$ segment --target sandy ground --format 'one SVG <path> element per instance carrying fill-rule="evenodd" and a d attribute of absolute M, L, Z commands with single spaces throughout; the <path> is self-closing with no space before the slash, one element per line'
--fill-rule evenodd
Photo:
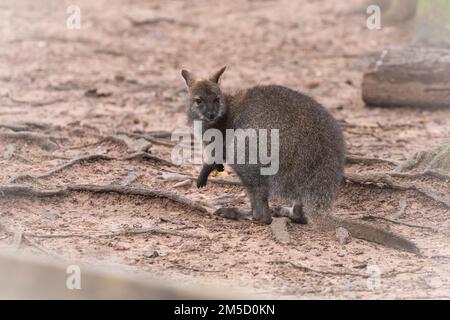
<path fill-rule="evenodd" d="M 228 90 L 260 84 L 276 83 L 306 92 L 320 101 L 342 123 L 350 155 L 387 159 L 397 162 L 405 161 L 416 152 L 440 143 L 450 136 L 450 109 L 425 110 L 410 108 L 367 108 L 361 100 L 361 83 L 363 71 L 385 46 L 408 43 L 408 30 L 388 27 L 376 32 L 366 29 L 364 12 L 355 13 L 358 1 L 273 1 L 269 0 L 197 1 L 77 1 L 82 13 L 81 30 L 66 29 L 67 1 L 42 1 L 4 0 L 0 5 L 2 32 L 0 56 L 0 132 L 33 132 L 51 138 L 37 141 L 4 134 L 0 141 L 0 183 L 24 185 L 47 190 L 69 185 L 130 185 L 174 192 L 189 198 L 219 205 L 250 206 L 241 186 L 211 184 L 198 191 L 194 183 L 179 187 L 161 174 L 171 172 L 195 176 L 200 168 L 194 165 L 170 166 L 155 159 L 123 159 L 139 148 L 139 143 L 130 147 L 104 138 L 120 132 L 146 134 L 153 140 L 148 152 L 169 162 L 172 148 L 164 133 L 185 126 L 184 103 L 186 91 L 179 69 L 187 68 L 203 76 L 226 64 L 228 69 L 222 79 L 223 87 Z M 400 224 L 378 221 L 369 222 L 409 238 L 417 243 L 425 256 L 420 257 L 356 239 L 345 245 L 338 242 L 334 234 L 320 232 L 312 225 L 289 225 L 291 244 L 280 244 L 275 240 L 270 227 L 216 217 L 168 199 L 111 193 L 73 192 L 52 197 L 0 196 L 0 217 L 9 230 L 21 230 L 39 245 L 20 242 L 16 250 L 41 255 L 48 254 L 95 265 L 119 266 L 130 271 L 178 281 L 182 285 L 193 281 L 254 288 L 259 295 L 286 298 L 450 298 L 449 208 L 413 190 L 394 190 L 373 185 L 344 183 L 334 213 L 351 219 L 371 215 L 390 218 L 401 210 Z M 39 176 L 77 157 L 101 153 L 115 158 L 81 162 L 45 177 L 11 180 L 20 175 Z M 86 237 L 115 230 L 135 230 L 144 226 L 177 231 L 172 234 L 146 234 Z M 431 188 L 448 199 L 449 184 L 433 178 L 402 181 Z M 381 172 L 393 169 L 392 164 L 348 164 L 347 173 Z M 4 247 L 14 245 L 14 236 L 0 230 L 0 244 Z M 233 178 L 233 174 L 228 167 L 221 178 Z M 67 237 L 48 237 L 52 234 L 72 235 Z"/>

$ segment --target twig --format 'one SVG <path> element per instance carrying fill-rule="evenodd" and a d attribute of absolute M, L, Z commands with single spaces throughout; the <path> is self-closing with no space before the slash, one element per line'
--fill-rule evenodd
<path fill-rule="evenodd" d="M 38 249 L 46 254 L 55 258 L 62 259 L 60 256 L 50 251 L 46 248 L 35 241 L 29 238 L 29 236 L 25 235 L 23 235 L 24 240 L 30 245 Z"/>
<path fill-rule="evenodd" d="M 108 136 L 102 139 L 102 142 L 106 142 L 108 141 L 126 146 L 130 151 L 137 152 L 146 152 L 151 147 L 151 143 L 150 143 L 144 139 L 136 139 L 138 140 L 133 139 L 126 135 L 118 134 L 120 135 L 116 135 Z"/>
<path fill-rule="evenodd" d="M 394 214 L 392 216 L 393 219 L 396 220 L 400 218 L 404 213 L 406 209 L 407 204 L 406 202 L 406 198 L 404 197 L 400 199 L 399 203 L 399 207 L 398 211 Z"/>
<path fill-rule="evenodd" d="M 164 173 L 160 176 L 162 180 L 169 181 L 184 181 L 188 179 L 195 181 L 197 180 L 197 178 L 193 176 L 181 174 L 174 172 L 170 172 L 170 174 L 164 174 Z M 207 180 L 209 182 L 217 184 L 228 185 L 242 185 L 242 184 L 239 179 L 227 179 L 215 178 L 211 178 Z"/>
<path fill-rule="evenodd" d="M 57 238 L 69 238 L 74 237 L 90 239 L 101 238 L 107 238 L 119 236 L 137 235 L 146 234 L 152 234 L 171 235 L 181 237 L 202 238 L 209 238 L 206 236 L 182 232 L 177 230 L 163 229 L 156 227 L 141 227 L 143 228 L 131 229 L 125 229 L 108 232 L 100 233 L 82 233 L 74 232 L 58 234 L 42 234 L 38 233 L 24 232 L 20 233 L 22 237 L 36 246 L 34 241 L 29 239 L 29 237 L 36 238 L 50 239 Z M 18 233 L 10 231 L 2 222 L 2 226 L 8 235 L 13 235 Z M 42 245 L 38 248 L 41 249 Z"/>
<path fill-rule="evenodd" d="M 196 26 L 196 25 L 192 23 L 181 21 L 179 21 L 173 18 L 167 17 L 158 17 L 150 18 L 142 20 L 137 20 L 129 16 L 127 16 L 127 18 L 134 27 L 139 27 L 148 25 L 152 25 L 162 23 L 177 24 L 181 26 L 197 27 Z"/>
<path fill-rule="evenodd" d="M 315 269 L 301 265 L 285 260 L 276 260 L 271 262 L 271 263 L 280 264 L 288 264 L 294 267 L 295 268 L 300 270 L 304 272 L 310 272 L 327 275 L 344 276 L 355 276 L 360 277 L 367 278 L 371 275 L 367 274 L 348 272 L 340 272 L 321 270 Z"/>
<path fill-rule="evenodd" d="M 57 129 L 61 128 L 59 126 L 55 126 L 51 124 L 42 123 L 28 122 L 23 122 L 25 123 L 20 123 L 6 124 L 4 123 L 0 124 L 0 128 L 3 128 L 8 129 L 14 131 L 27 131 L 31 129 L 47 130 L 52 129 Z"/>
<path fill-rule="evenodd" d="M 432 231 L 436 233 L 439 231 L 432 227 L 420 225 L 411 224 L 398 221 L 383 217 L 371 215 L 366 215 L 360 218 L 363 220 L 368 220 L 366 221 L 373 220 L 381 220 L 393 223 L 398 225 L 402 225 L 414 228 L 424 229 Z"/>
<path fill-rule="evenodd" d="M 123 160 L 142 159 L 146 159 L 155 161 L 159 162 L 164 165 L 169 166 L 176 166 L 175 164 L 171 162 L 154 155 L 151 154 L 147 152 L 137 152 L 120 159 L 117 160 Z"/>
<path fill-rule="evenodd" d="M 162 229 L 154 227 L 145 227 L 147 228 L 131 229 L 125 229 L 97 235 L 97 237 L 107 237 L 126 236 L 131 235 L 150 234 L 154 234 L 171 235 L 181 237 L 204 238 L 208 238 L 202 235 L 186 233 L 174 230 Z"/>
<path fill-rule="evenodd" d="M 367 278 L 371 277 L 371 274 L 367 273 L 367 274 L 348 272 L 331 271 L 321 270 L 315 269 L 297 264 L 290 261 L 284 260 L 275 260 L 270 263 L 283 264 L 289 264 L 295 268 L 305 272 L 311 272 L 325 275 L 346 276 L 354 276 L 358 277 Z M 410 274 L 415 273 L 423 269 L 423 267 L 418 267 L 411 270 L 403 271 L 398 271 L 392 270 L 383 274 L 379 275 L 383 278 L 391 278 L 401 274 Z"/>
<path fill-rule="evenodd" d="M 66 99 L 58 98 L 52 99 L 45 101 L 29 101 L 21 100 L 11 97 L 10 96 L 10 100 L 15 103 L 29 105 L 33 107 L 37 107 L 46 106 L 54 104 L 61 102 L 65 102 L 67 101 Z"/>
<path fill-rule="evenodd" d="M 157 145 L 161 145 L 169 147 L 171 147 L 175 146 L 175 143 L 169 140 L 170 141 L 165 141 L 164 138 L 167 138 L 171 136 L 171 132 L 155 132 L 152 134 L 151 132 L 147 133 L 129 133 L 122 131 L 118 131 L 117 133 L 121 135 L 125 135 L 131 138 L 144 139 L 152 143 Z"/>
<path fill-rule="evenodd" d="M 107 160 L 114 160 L 115 158 L 107 155 L 101 154 L 92 154 L 94 155 L 90 155 L 78 157 L 73 159 L 68 162 L 49 171 L 45 173 L 38 175 L 34 176 L 28 175 L 20 175 L 14 178 L 9 182 L 13 183 L 25 179 L 33 179 L 31 180 L 48 177 L 61 171 L 76 164 L 80 163 L 84 161 Z"/>

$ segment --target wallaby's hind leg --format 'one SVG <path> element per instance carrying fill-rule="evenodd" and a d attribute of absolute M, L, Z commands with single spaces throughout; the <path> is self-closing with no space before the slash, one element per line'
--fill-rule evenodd
<path fill-rule="evenodd" d="M 262 187 L 256 187 L 252 188 L 247 188 L 247 192 L 250 199 L 252 209 L 253 219 L 259 221 L 265 224 L 270 224 L 272 221 L 271 211 L 268 204 L 268 199 L 269 193 L 267 189 Z"/>

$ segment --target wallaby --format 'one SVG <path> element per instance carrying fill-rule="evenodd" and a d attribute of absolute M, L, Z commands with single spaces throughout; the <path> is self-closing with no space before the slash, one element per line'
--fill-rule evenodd
<path fill-rule="evenodd" d="M 365 224 L 339 218 L 331 214 L 332 205 L 343 179 L 345 155 L 345 145 L 343 135 L 338 123 L 326 109 L 313 99 L 301 93 L 285 87 L 276 85 L 257 86 L 231 94 L 223 93 L 219 85 L 219 80 L 226 68 L 225 66 L 208 79 L 198 79 L 187 70 L 182 70 L 181 74 L 187 84 L 189 95 L 188 120 L 191 124 L 195 120 L 201 121 L 204 130 L 211 128 L 220 130 L 225 138 L 226 129 L 262 128 L 279 130 L 279 171 L 273 175 L 260 175 L 260 164 L 229 164 L 240 178 L 250 200 L 253 219 L 265 224 L 270 224 L 273 216 L 287 215 L 294 222 L 306 224 L 309 218 L 323 229 L 333 230 L 338 227 L 345 228 L 355 237 L 382 244 L 388 247 L 419 253 L 418 249 L 412 242 L 384 230 Z M 204 164 L 197 181 L 198 188 L 205 186 L 209 174 L 215 169 L 221 172 L 224 168 L 222 163 Z M 285 199 L 293 202 L 292 210 L 287 211 L 280 208 L 269 208 L 268 198 Z M 220 208 L 217 213 L 228 217 L 239 216 L 243 212 L 236 208 Z"/>

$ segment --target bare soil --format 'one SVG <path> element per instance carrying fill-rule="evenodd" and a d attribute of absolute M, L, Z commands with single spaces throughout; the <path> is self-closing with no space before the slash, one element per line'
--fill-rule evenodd
<path fill-rule="evenodd" d="M 66 28 L 68 1 L 42 1 L 6 0 L 0 6 L 3 33 L 0 54 L 0 131 L 10 135 L 0 135 L 0 185 L 23 185 L 45 190 L 72 185 L 120 185 L 171 191 L 191 199 L 221 205 L 250 206 L 241 186 L 210 183 L 199 191 L 192 182 L 176 188 L 177 181 L 162 178 L 162 173 L 173 172 L 196 177 L 200 167 L 192 165 L 170 166 L 155 159 L 123 159 L 139 149 L 143 142 L 129 146 L 104 138 L 122 132 L 129 135 L 138 133 L 150 135 L 149 153 L 167 161 L 171 160 L 170 136 L 162 134 L 186 126 L 184 107 L 186 92 L 179 70 L 185 67 L 204 76 L 225 64 L 229 67 L 222 79 L 223 87 L 228 90 L 260 84 L 276 83 L 300 90 L 318 99 L 342 123 L 350 155 L 391 160 L 397 163 L 450 138 L 450 109 L 367 108 L 361 100 L 362 73 L 384 47 L 408 43 L 410 26 L 386 27 L 376 32 L 366 29 L 364 10 L 356 13 L 359 1 L 273 1 L 269 0 L 197 1 L 77 1 L 82 11 L 82 29 L 73 31 Z M 130 271 L 178 281 L 182 285 L 193 281 L 220 283 L 223 287 L 252 287 L 258 295 L 284 298 L 450 298 L 450 211 L 448 206 L 414 190 L 398 190 L 374 184 L 343 183 L 334 214 L 353 219 L 369 215 L 390 218 L 398 214 L 397 223 L 380 220 L 368 222 L 407 237 L 417 243 L 423 253 L 421 257 L 357 239 L 341 245 L 334 234 L 321 232 L 312 225 L 288 224 L 291 243 L 283 244 L 276 241 L 270 227 L 224 219 L 163 197 L 75 191 L 49 197 L 0 195 L 0 219 L 9 230 L 22 230 L 34 243 L 16 243 L 18 251 L 42 255 L 51 255 L 95 265 L 119 266 Z M 450 182 L 431 177 L 397 178 L 402 184 L 426 186 L 449 201 Z M 100 153 L 116 158 L 83 161 L 44 177 L 13 179 L 20 175 L 41 175 L 77 157 Z M 346 173 L 371 173 L 388 171 L 396 167 L 387 163 L 359 163 L 347 165 Z M 107 237 L 95 236 L 117 230 L 137 230 L 148 227 L 178 231 L 172 234 L 162 233 L 126 234 Z M 0 244 L 4 247 L 14 244 L 12 232 L 0 231 Z M 235 178 L 233 172 L 227 168 L 218 178 Z M 30 139 L 29 132 L 45 135 L 43 140 Z"/>

